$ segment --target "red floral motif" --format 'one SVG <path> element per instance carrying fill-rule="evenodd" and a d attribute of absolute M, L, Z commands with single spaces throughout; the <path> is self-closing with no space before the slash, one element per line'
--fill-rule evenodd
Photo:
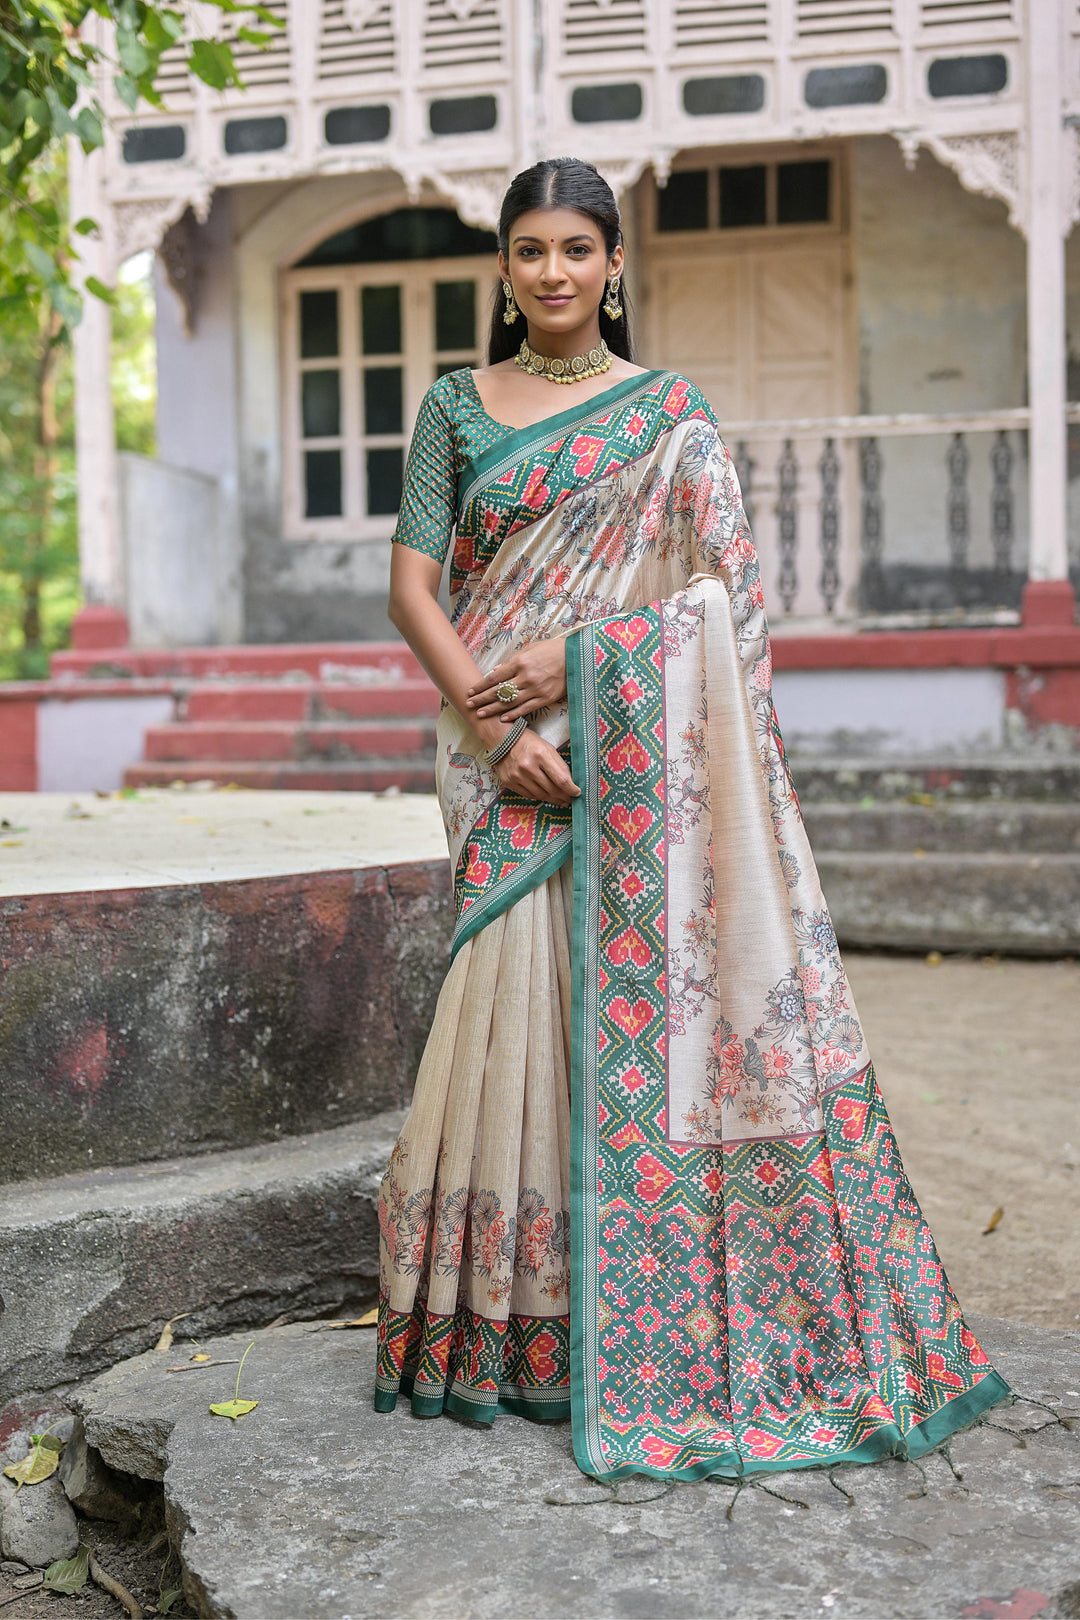
<path fill-rule="evenodd" d="M 532 469 L 519 499 L 524 506 L 534 510 L 540 510 L 545 506 L 550 496 L 550 489 L 545 480 L 546 467 L 539 465 Z"/>
<path fill-rule="evenodd" d="M 619 967 L 630 960 L 638 967 L 646 967 L 653 960 L 653 952 L 636 928 L 631 925 L 613 940 L 607 948 L 607 955 L 610 962 Z"/>
<path fill-rule="evenodd" d="M 642 776 L 648 772 L 652 764 L 649 754 L 636 737 L 630 735 L 623 738 L 610 749 L 605 756 L 605 763 L 614 774 L 629 769 Z"/>
<path fill-rule="evenodd" d="M 619 802 L 612 805 L 607 818 L 612 828 L 631 846 L 635 845 L 654 824 L 655 818 L 645 805 L 637 805 L 631 812 L 624 803 Z"/>
<path fill-rule="evenodd" d="M 635 1183 L 635 1191 L 639 1197 L 650 1203 L 654 1203 L 661 1198 L 676 1179 L 671 1171 L 652 1154 L 644 1154 L 634 1163 L 640 1179 Z"/>
<path fill-rule="evenodd" d="M 622 1085 L 632 1094 L 640 1087 L 647 1083 L 639 1068 L 635 1065 L 632 1065 L 618 1077 Z"/>
<path fill-rule="evenodd" d="M 465 872 L 465 878 L 468 883 L 481 887 L 486 883 L 491 873 L 491 865 L 480 858 L 479 844 L 472 843 L 467 846 L 468 862 Z"/>
<path fill-rule="evenodd" d="M 835 1103 L 834 1112 L 837 1118 L 843 1121 L 842 1136 L 847 1141 L 857 1141 L 863 1139 L 868 1111 L 868 1104 L 860 1102 L 852 1098 L 841 1098 Z"/>
<path fill-rule="evenodd" d="M 571 454 L 576 458 L 573 467 L 574 475 L 578 478 L 585 479 L 591 476 L 606 446 L 606 440 L 602 437 L 580 434 L 574 440 L 571 446 Z"/>
<path fill-rule="evenodd" d="M 539 810 L 539 806 L 512 806 L 502 805 L 499 811 L 498 822 L 500 829 L 511 832 L 510 843 L 515 850 L 529 848 L 534 840 Z"/>
<path fill-rule="evenodd" d="M 632 1006 L 625 997 L 615 997 L 608 1006 L 608 1013 L 614 1022 L 633 1040 L 650 1024 L 656 1015 L 656 1011 L 650 1002 L 644 998 L 638 998 Z"/>
<path fill-rule="evenodd" d="M 640 615 L 624 619 L 613 620 L 604 625 L 602 634 L 618 643 L 629 651 L 633 651 L 650 632 L 649 622 Z"/>

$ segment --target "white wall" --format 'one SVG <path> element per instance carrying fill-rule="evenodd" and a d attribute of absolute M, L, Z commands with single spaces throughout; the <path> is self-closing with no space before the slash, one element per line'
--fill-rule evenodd
<path fill-rule="evenodd" d="M 233 620 L 235 581 L 221 533 L 225 506 L 219 480 L 131 452 L 118 456 L 121 522 L 124 542 L 128 616 L 135 647 L 159 647 L 223 643 L 235 639 Z"/>
<path fill-rule="evenodd" d="M 1026 259 L 1024 239 L 1008 223 L 1005 204 L 965 191 L 957 177 L 924 149 L 909 172 L 897 141 L 884 136 L 854 141 L 852 221 L 860 350 L 858 409 L 863 412 L 937 412 L 1023 406 L 1026 402 Z M 920 439 L 910 443 L 884 440 L 886 560 L 946 562 L 944 441 Z M 969 435 L 973 563 L 990 564 L 989 525 L 990 481 L 987 435 Z M 1013 491 L 1016 534 L 1014 562 L 1022 564 L 1027 548 L 1027 476 L 1020 438 L 1014 437 Z"/>
<path fill-rule="evenodd" d="M 825 755 L 896 756 L 987 753 L 1001 748 L 1005 741 L 1005 677 L 1002 671 L 990 669 L 846 670 L 775 671 L 773 680 L 776 710 L 787 748 L 794 753 Z"/>
<path fill-rule="evenodd" d="M 168 283 L 160 257 L 155 262 L 156 337 L 158 364 L 157 438 L 159 458 L 173 468 L 201 474 L 215 481 L 219 492 L 214 576 L 218 605 L 214 640 L 228 642 L 240 639 L 243 633 L 241 524 L 239 506 L 238 374 L 232 243 L 232 211 L 228 193 L 216 192 L 208 223 L 191 231 L 192 253 L 188 271 L 195 279 L 195 302 L 192 331 L 186 332 L 183 305 Z M 169 640 L 180 640 L 187 633 L 180 628 Z"/>
<path fill-rule="evenodd" d="M 37 729 L 37 786 L 39 791 L 114 791 L 122 786 L 125 768 L 143 761 L 145 733 L 150 727 L 168 723 L 174 718 L 174 698 L 168 693 L 109 697 L 43 700 L 38 706 Z"/>

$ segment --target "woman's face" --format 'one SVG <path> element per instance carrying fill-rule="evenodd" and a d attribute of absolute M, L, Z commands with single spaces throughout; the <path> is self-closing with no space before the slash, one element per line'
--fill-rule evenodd
<path fill-rule="evenodd" d="M 557 333 L 569 333 L 595 319 L 609 275 L 621 273 L 623 258 L 621 246 L 608 258 L 601 230 L 589 216 L 568 208 L 537 209 L 520 216 L 510 228 L 507 256 L 499 254 L 499 268 L 504 281 L 510 279 L 518 306 L 533 329 Z"/>

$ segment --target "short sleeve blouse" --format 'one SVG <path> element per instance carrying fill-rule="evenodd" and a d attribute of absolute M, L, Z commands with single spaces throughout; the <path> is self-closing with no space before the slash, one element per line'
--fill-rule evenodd
<path fill-rule="evenodd" d="M 447 555 L 456 517 L 457 480 L 464 465 L 512 429 L 494 421 L 484 410 L 469 368 L 461 368 L 438 379 L 426 392 L 418 412 L 408 454 L 394 542 L 422 551 L 441 563 Z"/>

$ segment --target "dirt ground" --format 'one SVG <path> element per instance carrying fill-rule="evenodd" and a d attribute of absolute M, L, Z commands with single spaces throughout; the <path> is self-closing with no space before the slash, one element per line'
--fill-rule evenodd
<path fill-rule="evenodd" d="M 845 952 L 849 978 L 907 1171 L 937 1241 L 943 1263 L 963 1308 L 1050 1327 L 1080 1328 L 1080 964 L 1073 960 L 1047 961 L 947 956 L 936 966 L 923 958 Z M 1005 1211 L 993 1233 L 983 1233 L 998 1206 Z"/>

